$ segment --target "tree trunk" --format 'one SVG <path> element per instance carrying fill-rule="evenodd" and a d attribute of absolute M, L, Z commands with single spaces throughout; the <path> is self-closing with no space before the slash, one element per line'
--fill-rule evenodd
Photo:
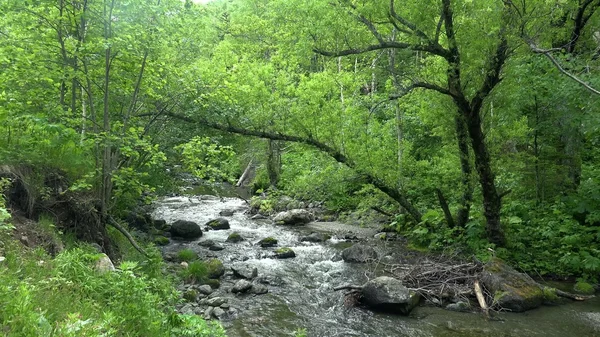
<path fill-rule="evenodd" d="M 274 188 L 277 186 L 279 180 L 281 168 L 280 151 L 278 142 L 274 140 L 268 139 L 268 149 L 267 168 L 269 179 L 270 186 Z"/>
<path fill-rule="evenodd" d="M 471 205 L 472 203 L 474 187 L 472 181 L 472 169 L 470 161 L 468 138 L 469 137 L 467 128 L 463 116 L 457 113 L 455 119 L 458 146 L 459 150 L 461 168 L 463 193 L 459 205 L 456 217 L 456 225 L 463 228 L 469 219 Z"/>
<path fill-rule="evenodd" d="M 484 213 L 487 223 L 486 228 L 489 241 L 499 246 L 505 245 L 505 238 L 501 226 L 500 218 L 501 204 L 501 198 L 496 189 L 495 182 L 495 176 L 492 170 L 490 156 L 485 141 L 485 136 L 482 131 L 481 125 L 482 125 L 481 119 L 478 111 L 468 111 L 464 112 L 472 147 L 474 152 L 476 169 L 479 175 L 479 179 L 482 190 Z"/>

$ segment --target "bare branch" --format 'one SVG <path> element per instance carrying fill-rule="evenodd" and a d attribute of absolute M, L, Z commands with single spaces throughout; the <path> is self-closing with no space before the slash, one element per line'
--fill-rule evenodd
<path fill-rule="evenodd" d="M 542 54 L 548 58 L 560 72 L 572 79 L 584 87 L 588 90 L 597 95 L 600 95 L 600 90 L 595 89 L 587 83 L 580 79 L 576 76 L 565 70 L 559 63 L 552 55 L 551 52 L 557 49 L 550 49 L 546 50 L 538 48 L 534 43 L 530 43 L 530 47 L 534 53 Z"/>

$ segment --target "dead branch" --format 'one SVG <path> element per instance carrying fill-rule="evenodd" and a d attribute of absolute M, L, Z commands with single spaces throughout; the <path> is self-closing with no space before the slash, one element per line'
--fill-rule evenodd
<path fill-rule="evenodd" d="M 345 290 L 362 290 L 363 287 L 362 286 L 352 285 L 342 285 L 344 286 L 339 286 L 334 288 L 334 291 Z"/>

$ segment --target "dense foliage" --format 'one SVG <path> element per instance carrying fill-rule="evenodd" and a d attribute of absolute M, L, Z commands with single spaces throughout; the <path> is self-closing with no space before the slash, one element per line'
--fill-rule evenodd
<path fill-rule="evenodd" d="M 600 203 L 599 134 L 600 0 L 545 1 L 435 0 L 426 1 L 218 0 L 203 4 L 176 0 L 119 2 L 107 0 L 35 1 L 6 0 L 0 4 L 0 148 L 0 166 L 53 169 L 68 177 L 70 193 L 81 193 L 94 199 L 102 223 L 126 213 L 142 198 L 174 188 L 167 170 L 180 165 L 187 171 L 209 181 L 235 181 L 249 162 L 257 168 L 253 187 L 260 192 L 272 190 L 308 201 L 318 201 L 335 213 L 376 207 L 394 215 L 389 223 L 409 238 L 415 248 L 455 249 L 487 259 L 492 251 L 533 273 L 571 275 L 597 280 L 600 270 Z M 26 184 L 39 198 L 48 195 L 43 180 Z M 21 295 L 39 295 L 38 279 L 32 279 Z M 155 316 L 146 328 L 162 330 L 164 321 Z M 79 251 L 61 258 L 80 262 L 87 254 Z M 56 280 L 61 259 L 45 271 Z M 127 269 L 110 282 L 130 282 Z M 0 207 L 0 229 L 7 228 L 5 208 Z M 68 325 L 75 324 L 77 317 L 60 317 Z"/>

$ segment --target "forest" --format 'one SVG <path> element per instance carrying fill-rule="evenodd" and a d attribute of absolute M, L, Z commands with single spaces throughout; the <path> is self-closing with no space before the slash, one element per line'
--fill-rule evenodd
<path fill-rule="evenodd" d="M 235 184 L 244 173 L 253 204 L 269 215 L 282 197 L 321 206 L 326 218 L 367 227 L 373 218 L 384 218 L 382 226 L 407 240 L 407 247 L 419 252 L 456 254 L 485 262 L 496 256 L 529 275 L 579 282 L 589 287 L 600 282 L 600 0 L 432 0 L 414 1 L 376 0 L 217 0 L 200 3 L 189 0 L 2 0 L 0 4 L 0 208 L 0 307 L 0 331 L 12 336 L 224 336 L 223 327 L 192 316 L 175 314 L 173 309 L 180 297 L 158 247 L 128 224 L 130 213 L 165 196 L 183 194 L 190 179 L 210 186 Z M 124 261 L 115 276 L 97 276 L 89 263 L 99 257 L 92 244 L 98 246 L 114 261 Z M 49 295 L 55 303 L 79 303 L 72 311 L 48 302 Z M 87 284 L 84 288 L 72 287 L 73 282 Z"/>

